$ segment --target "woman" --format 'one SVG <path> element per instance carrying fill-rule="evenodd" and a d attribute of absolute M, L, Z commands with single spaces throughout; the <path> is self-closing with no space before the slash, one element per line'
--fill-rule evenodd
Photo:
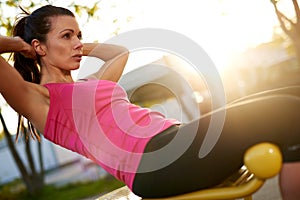
<path fill-rule="evenodd" d="M 213 113 L 186 125 L 178 126 L 180 122 L 170 119 L 166 119 L 159 113 L 130 104 L 126 96 L 126 92 L 116 83 L 122 74 L 128 55 L 127 48 L 108 44 L 80 43 L 81 33 L 73 13 L 66 9 L 49 5 L 40 8 L 18 21 L 14 30 L 14 37 L 0 36 L 0 53 L 14 52 L 14 69 L 0 56 L 0 91 L 8 103 L 20 114 L 27 118 L 39 132 L 43 133 L 45 138 L 53 142 L 87 157 L 95 162 L 126 184 L 136 194 L 143 197 L 161 197 L 185 193 L 213 186 L 219 183 L 241 167 L 243 153 L 250 146 L 259 142 L 269 141 L 278 144 L 283 152 L 285 165 L 294 169 L 300 169 L 299 160 L 299 149 L 288 151 L 289 147 L 300 144 L 300 128 L 298 124 L 300 109 L 299 104 L 289 98 L 280 97 L 274 98 L 261 98 L 257 100 L 240 102 L 226 108 L 226 114 L 225 125 L 220 138 L 214 148 L 208 156 L 199 160 L 198 153 L 209 124 L 210 116 L 219 111 Z M 71 71 L 79 68 L 82 56 L 95 56 L 106 62 L 98 72 L 78 82 L 74 82 L 71 76 Z M 194 137 L 192 141 L 182 140 L 174 147 L 168 150 L 170 157 L 185 142 L 192 142 L 178 159 L 164 165 L 162 160 L 152 156 L 146 157 L 147 153 L 162 149 L 179 135 L 183 138 Z M 296 188 L 300 186 L 299 181 L 292 184 L 282 181 L 283 195 L 291 194 L 295 197 L 300 195 Z M 299 89 L 279 91 L 299 97 Z M 289 120 L 282 118 L 282 114 L 290 116 Z M 284 176 L 289 175 L 284 166 L 283 171 Z M 300 173 L 296 171 L 292 174 L 299 177 Z M 196 127 L 196 135 L 192 137 Z M 225 157 L 227 162 L 223 162 Z"/>

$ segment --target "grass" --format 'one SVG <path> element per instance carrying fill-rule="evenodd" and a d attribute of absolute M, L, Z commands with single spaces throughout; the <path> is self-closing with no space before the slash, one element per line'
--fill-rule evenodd
<path fill-rule="evenodd" d="M 53 185 L 47 185 L 37 194 L 33 196 L 28 193 L 20 181 L 16 181 L 13 183 L 4 186 L 0 188 L 0 199 L 3 200 L 54 200 L 52 199 L 59 200 L 78 200 L 89 197 L 94 196 L 99 196 L 107 192 L 111 191 L 124 185 L 124 184 L 112 178 L 108 178 L 110 179 L 105 179 L 91 182 L 81 183 L 75 183 L 66 185 L 61 187 L 57 187 Z M 20 188 L 17 191 L 16 188 Z"/>

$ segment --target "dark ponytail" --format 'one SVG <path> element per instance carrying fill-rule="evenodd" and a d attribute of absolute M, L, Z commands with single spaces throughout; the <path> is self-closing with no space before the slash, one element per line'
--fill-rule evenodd
<path fill-rule="evenodd" d="M 75 17 L 73 13 L 67 9 L 60 7 L 56 7 L 51 5 L 47 5 L 35 10 L 31 15 L 22 8 L 21 9 L 23 12 L 23 16 L 17 20 L 14 26 L 12 34 L 13 36 L 17 36 L 21 38 L 30 45 L 32 41 L 34 39 L 38 39 L 41 43 L 45 43 L 47 39 L 47 35 L 51 29 L 51 22 L 50 18 L 57 16 L 68 16 Z M 41 75 L 40 68 L 41 68 L 39 56 L 37 54 L 37 60 L 30 59 L 25 57 L 19 52 L 13 53 L 14 66 L 21 75 L 25 81 L 31 82 L 39 84 L 41 80 Z M 24 131 L 23 117 L 20 114 L 19 119 L 16 141 L 20 132 L 22 133 L 26 132 L 25 134 L 27 140 L 30 135 L 33 139 L 37 138 L 39 140 L 41 139 L 33 126 L 29 121 L 28 126 L 28 131 Z"/>
<path fill-rule="evenodd" d="M 13 53 L 14 66 L 16 69 L 26 81 L 35 83 L 39 84 L 40 82 L 40 69 L 39 69 L 37 61 L 34 60 L 29 58 L 24 57 L 21 53 L 17 52 Z M 20 18 L 16 23 L 13 30 L 13 36 L 18 36 L 24 40 L 25 40 L 24 35 L 25 29 L 25 25 L 28 18 L 28 15 L 24 17 Z"/>

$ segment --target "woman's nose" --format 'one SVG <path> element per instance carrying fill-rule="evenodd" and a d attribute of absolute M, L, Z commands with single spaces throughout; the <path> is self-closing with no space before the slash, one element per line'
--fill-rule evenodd
<path fill-rule="evenodd" d="M 83 47 L 83 46 L 82 42 L 78 39 L 77 39 L 74 46 L 74 49 L 79 49 Z"/>

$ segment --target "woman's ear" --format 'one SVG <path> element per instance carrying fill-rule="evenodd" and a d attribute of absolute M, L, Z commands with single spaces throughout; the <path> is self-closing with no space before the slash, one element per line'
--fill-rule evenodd
<path fill-rule="evenodd" d="M 46 51 L 45 53 L 44 48 L 40 41 L 36 39 L 33 39 L 31 42 L 31 44 L 34 49 L 39 56 L 44 56 L 46 55 Z"/>

